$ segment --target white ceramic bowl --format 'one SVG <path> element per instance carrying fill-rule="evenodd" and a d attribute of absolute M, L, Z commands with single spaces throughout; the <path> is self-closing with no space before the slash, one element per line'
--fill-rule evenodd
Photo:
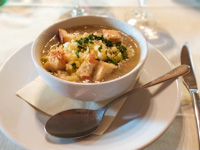
<path fill-rule="evenodd" d="M 147 44 L 144 38 L 141 33 L 131 26 L 126 23 L 116 19 L 104 17 L 92 16 L 82 16 L 80 17 L 76 17 L 67 19 L 54 24 L 49 27 L 40 34 L 33 43 L 31 52 L 33 61 L 36 67 L 39 74 L 43 79 L 47 85 L 59 93 L 67 97 L 78 100 L 89 101 L 100 101 L 112 98 L 122 93 L 135 84 L 140 74 L 147 56 Z M 81 25 L 98 25 L 109 26 L 121 31 L 131 36 L 136 39 L 139 44 L 141 51 L 141 55 L 140 60 L 137 66 L 131 71 L 123 76 L 116 79 L 104 82 L 98 83 L 78 83 L 66 81 L 58 78 L 54 76 L 49 73 L 44 69 L 40 60 L 41 56 L 41 52 L 45 44 L 58 32 L 58 28 L 62 28 L 66 29 L 67 28 Z"/>

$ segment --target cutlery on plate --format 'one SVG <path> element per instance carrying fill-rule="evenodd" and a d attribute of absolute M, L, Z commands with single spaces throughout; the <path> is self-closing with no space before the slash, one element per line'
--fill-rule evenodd
<path fill-rule="evenodd" d="M 103 107 L 96 110 L 84 109 L 74 109 L 63 111 L 51 117 L 47 122 L 45 126 L 45 131 L 51 135 L 58 137 L 65 138 L 78 138 L 86 136 L 92 134 L 99 126 L 101 122 L 106 111 L 114 104 L 124 98 L 136 92 L 149 87 L 163 82 L 172 79 L 174 79 L 188 72 L 189 72 L 190 69 L 188 65 L 182 65 L 175 68 L 169 72 L 154 80 L 127 92 L 116 98 L 107 104 Z"/>
<path fill-rule="evenodd" d="M 190 93 L 193 103 L 195 114 L 197 126 L 198 132 L 199 143 L 200 141 L 200 114 L 199 109 L 200 111 L 199 104 L 199 99 L 200 101 L 199 95 L 199 91 L 198 89 L 196 80 L 195 75 L 193 68 L 193 64 L 192 61 L 187 44 L 185 44 L 182 49 L 181 54 L 181 64 L 185 64 L 189 66 L 190 66 L 190 72 L 187 74 L 183 75 L 183 82 L 186 87 Z"/>

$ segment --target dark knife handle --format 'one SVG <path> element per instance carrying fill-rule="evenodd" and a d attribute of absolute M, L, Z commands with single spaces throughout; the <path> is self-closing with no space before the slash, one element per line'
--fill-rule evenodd
<path fill-rule="evenodd" d="M 199 145 L 200 147 L 200 113 L 199 102 L 200 100 L 198 90 L 191 90 L 190 88 L 190 91 L 193 102 L 195 114 L 197 126 L 198 131 Z"/>

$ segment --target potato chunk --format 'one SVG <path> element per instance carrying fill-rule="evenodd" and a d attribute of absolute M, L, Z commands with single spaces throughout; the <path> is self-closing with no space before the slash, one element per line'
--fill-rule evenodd
<path fill-rule="evenodd" d="M 95 81 L 100 81 L 113 71 L 113 70 L 117 68 L 118 67 L 113 64 L 108 63 L 101 61 L 97 64 L 99 65 L 95 68 L 93 79 Z"/>
<path fill-rule="evenodd" d="M 69 42 L 71 39 L 66 30 L 62 29 L 58 29 L 58 33 L 61 45 L 62 44 L 66 43 L 64 42 Z"/>
<path fill-rule="evenodd" d="M 109 40 L 114 43 L 120 42 L 121 40 L 121 36 L 118 31 L 114 30 L 110 30 L 104 29 L 101 31 L 103 32 L 103 36 L 104 38 Z"/>
<path fill-rule="evenodd" d="M 51 49 L 50 54 L 48 58 L 48 61 L 44 64 L 44 68 L 47 70 L 52 71 L 63 70 L 65 69 L 65 65 L 67 61 L 67 58 L 65 56 L 63 51 L 59 50 L 52 50 Z"/>

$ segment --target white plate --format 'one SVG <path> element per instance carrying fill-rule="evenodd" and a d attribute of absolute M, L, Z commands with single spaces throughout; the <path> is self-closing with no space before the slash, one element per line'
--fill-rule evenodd
<path fill-rule="evenodd" d="M 0 127 L 4 134 L 22 147 L 35 150 L 48 150 L 52 149 L 61 150 L 71 150 L 75 149 L 86 150 L 112 150 L 110 149 L 119 150 L 125 149 L 128 150 L 140 149 L 145 147 L 157 139 L 169 127 L 175 116 L 179 107 L 180 101 L 180 93 L 178 83 L 178 81 L 171 81 L 152 87 L 147 90 L 144 90 L 129 97 L 127 101 L 114 122 L 111 126 L 107 133 L 101 136 L 93 136 L 80 140 L 74 140 L 54 138 L 48 136 L 43 129 L 44 124 L 48 118 L 48 117 L 35 109 L 15 95 L 15 92 L 32 80 L 38 75 L 32 62 L 30 54 L 31 43 L 30 43 L 15 53 L 5 64 L 2 68 L 0 74 Z M 149 49 L 149 55 L 146 63 L 139 83 L 145 83 L 169 71 L 172 67 L 169 62 L 161 53 L 150 46 Z"/>

